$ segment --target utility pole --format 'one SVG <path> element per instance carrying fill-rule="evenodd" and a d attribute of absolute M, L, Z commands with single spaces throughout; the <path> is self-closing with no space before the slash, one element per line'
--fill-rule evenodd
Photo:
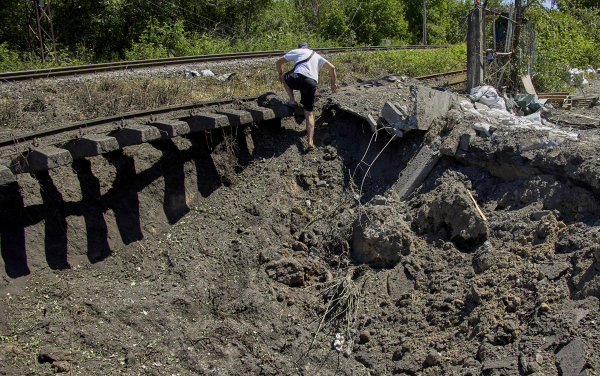
<path fill-rule="evenodd" d="M 475 6 L 470 10 L 468 21 L 467 44 L 467 93 L 473 88 L 479 86 L 483 79 L 484 74 L 483 69 L 483 61 L 484 57 L 483 44 L 483 12 L 479 1 L 476 1 Z"/>
<path fill-rule="evenodd" d="M 426 22 L 427 24 L 426 17 L 426 0 L 423 0 L 423 45 L 427 45 L 427 27 Z"/>
<path fill-rule="evenodd" d="M 56 48 L 52 22 L 51 17 L 50 0 L 23 0 L 27 11 L 27 18 L 28 40 L 32 54 L 38 54 L 44 64 L 49 56 L 52 55 L 56 58 Z"/>
<path fill-rule="evenodd" d="M 520 38 L 522 26 L 523 14 L 522 4 L 522 0 L 515 0 L 515 22 L 513 34 L 512 39 L 513 40 L 512 49 L 513 53 L 511 57 L 513 62 L 511 72 L 511 80 L 510 85 L 514 92 L 518 88 L 518 84 L 521 72 L 520 71 L 519 63 L 521 62 L 521 55 Z"/>

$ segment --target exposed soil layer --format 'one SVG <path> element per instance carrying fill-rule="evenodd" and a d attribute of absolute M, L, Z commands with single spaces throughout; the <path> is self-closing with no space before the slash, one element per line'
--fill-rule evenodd
<path fill-rule="evenodd" d="M 519 142 L 539 135 L 518 129 L 492 140 L 473 133 L 469 119 L 454 111 L 427 132 L 413 131 L 386 146 L 387 138 L 371 142 L 370 125 L 332 107 L 317 120 L 315 151 L 305 152 L 302 117 L 125 148 L 121 152 L 75 161 L 72 166 L 34 175 L 20 175 L 18 184 L 1 188 L 0 230 L 3 274 L 0 285 L 0 375 L 33 375 L 66 372 L 84 375 L 124 374 L 181 375 L 263 374 L 267 375 L 510 374 L 567 375 L 600 373 L 599 304 L 600 291 L 599 134 L 595 127 L 575 127 L 579 140 L 522 152 Z M 439 136 L 449 148 L 421 186 L 407 201 L 400 202 L 384 197 L 419 147 Z M 586 116 L 599 118 L 597 106 L 586 111 Z M 597 78 L 587 90 L 600 92 Z"/>

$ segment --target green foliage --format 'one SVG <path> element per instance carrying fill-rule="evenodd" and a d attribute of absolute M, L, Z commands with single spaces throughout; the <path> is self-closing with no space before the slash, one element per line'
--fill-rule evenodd
<path fill-rule="evenodd" d="M 352 71 L 364 74 L 366 76 L 384 74 L 400 74 L 412 76 L 416 76 L 430 74 L 464 68 L 466 60 L 466 44 L 458 44 L 447 49 L 425 50 L 412 50 L 382 51 L 370 52 L 358 51 L 342 55 L 340 58 L 333 58 L 332 63 L 338 61 L 345 66 L 349 66 Z"/>
<path fill-rule="evenodd" d="M 537 57 L 534 67 L 536 74 L 532 77 L 535 86 L 540 91 L 555 91 L 566 90 L 570 87 L 569 74 L 569 68 L 584 68 L 591 64 L 596 67 L 600 65 L 600 40 L 598 20 L 600 19 L 600 10 L 567 10 L 559 11 L 555 10 L 548 13 L 544 10 L 534 9 L 527 14 L 528 18 L 535 24 L 538 36 Z"/>
<path fill-rule="evenodd" d="M 0 44 L 0 72 L 19 70 L 21 68 L 20 63 L 19 54 L 13 51 L 9 50 L 7 42 L 3 42 L 5 43 Z"/>
<path fill-rule="evenodd" d="M 351 1 L 331 1 L 320 10 L 320 15 L 322 19 L 320 26 L 323 37 L 327 39 L 340 42 L 345 45 L 378 45 L 381 39 L 392 39 L 398 41 L 407 41 L 410 37 L 407 23 L 404 18 L 404 3 L 399 0 L 372 0 L 360 1 L 355 0 Z"/>

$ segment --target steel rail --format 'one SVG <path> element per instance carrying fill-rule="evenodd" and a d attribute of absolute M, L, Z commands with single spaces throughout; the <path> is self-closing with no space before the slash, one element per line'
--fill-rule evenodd
<path fill-rule="evenodd" d="M 272 51 L 263 51 L 201 55 L 171 58 L 166 58 L 115 62 L 64 67 L 8 72 L 0 72 L 0 81 L 16 81 L 69 76 L 99 73 L 103 72 L 127 70 L 147 68 L 160 66 L 179 65 L 191 63 L 234 60 L 239 59 L 273 57 L 280 56 L 286 53 L 286 50 L 274 50 Z M 338 53 L 354 51 L 401 50 L 419 50 L 447 48 L 447 45 L 399 45 L 395 46 L 340 47 L 330 48 L 315 48 L 314 50 L 320 53 Z"/>
<path fill-rule="evenodd" d="M 426 80 L 455 75 L 464 74 L 467 72 L 467 69 L 464 69 L 460 70 L 452 71 L 434 74 L 415 77 L 414 78 L 421 81 Z"/>
<path fill-rule="evenodd" d="M 0 139 L 0 148 L 13 145 L 17 142 L 31 141 L 36 138 L 50 136 L 64 132 L 91 128 L 131 119 L 148 117 L 154 115 L 177 111 L 182 111 L 205 107 L 242 102 L 256 101 L 261 95 L 252 95 L 250 96 L 236 97 L 213 100 L 209 100 L 191 103 L 174 105 L 144 110 L 128 112 L 116 115 L 75 122 L 71 123 L 67 125 L 46 130 L 38 131 L 22 134 L 17 136 Z M 455 75 L 465 73 L 467 69 L 416 77 L 415 78 L 422 81 L 435 78 Z M 464 82 L 465 81 L 463 81 L 449 84 L 452 85 Z"/>
<path fill-rule="evenodd" d="M 8 138 L 0 139 L 0 147 L 4 147 L 13 145 L 17 142 L 31 141 L 36 138 L 44 137 L 65 132 L 102 126 L 116 122 L 140 118 L 177 111 L 193 110 L 199 108 L 241 102 L 256 101 L 260 96 L 258 95 L 253 95 L 249 96 L 237 97 L 214 100 L 209 100 L 198 102 L 161 107 L 148 110 L 133 111 L 111 116 L 97 118 L 78 122 L 74 122 L 64 126 L 53 128 L 47 130 L 32 132 Z"/>

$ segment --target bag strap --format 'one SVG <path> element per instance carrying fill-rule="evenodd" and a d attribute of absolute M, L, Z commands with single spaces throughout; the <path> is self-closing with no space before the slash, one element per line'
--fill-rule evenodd
<path fill-rule="evenodd" d="M 295 64 L 294 68 L 294 72 L 298 65 L 299 65 L 308 61 L 312 58 L 315 53 L 315 51 L 313 51 L 310 56 L 306 59 L 299 62 Z"/>

